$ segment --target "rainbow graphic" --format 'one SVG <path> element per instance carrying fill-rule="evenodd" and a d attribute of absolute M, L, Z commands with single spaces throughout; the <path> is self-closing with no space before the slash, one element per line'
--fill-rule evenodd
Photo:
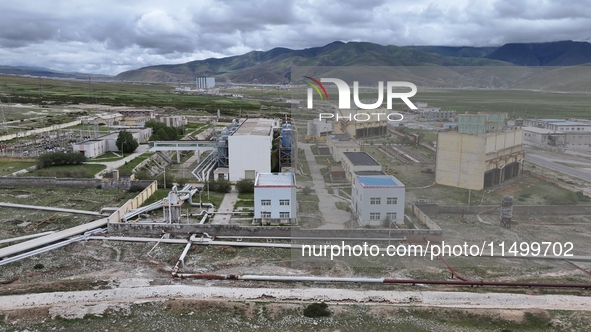
<path fill-rule="evenodd" d="M 307 76 L 303 76 L 303 77 L 308 79 L 312 81 L 313 82 L 306 82 L 309 86 L 313 88 L 317 92 L 321 99 L 325 99 L 328 100 L 328 94 L 325 88 L 321 82 L 311 77 Z"/>

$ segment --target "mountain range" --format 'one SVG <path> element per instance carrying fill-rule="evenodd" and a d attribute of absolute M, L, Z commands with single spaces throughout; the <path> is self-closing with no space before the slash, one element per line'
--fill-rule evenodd
<path fill-rule="evenodd" d="M 286 84 L 291 82 L 290 74 L 292 67 L 372 66 L 435 66 L 450 68 L 457 66 L 484 67 L 528 66 L 540 67 L 555 66 L 570 66 L 591 63 L 591 44 L 587 42 L 564 41 L 543 43 L 512 43 L 497 47 L 410 46 L 406 47 L 387 46 L 366 42 L 351 42 L 345 43 L 337 41 L 324 46 L 298 50 L 286 48 L 274 48 L 268 51 L 252 51 L 243 55 L 220 58 L 213 58 L 188 62 L 183 64 L 151 66 L 123 72 L 115 76 L 113 80 L 124 81 L 151 82 L 190 82 L 199 76 L 214 76 L 217 82 L 272 84 Z"/>
<path fill-rule="evenodd" d="M 362 68 L 372 82 L 390 77 L 413 82 L 418 85 L 436 87 L 516 88 L 525 89 L 539 89 L 551 91 L 587 91 L 591 86 L 591 66 L 577 66 L 591 63 L 591 44 L 587 42 L 563 41 L 543 43 L 512 43 L 497 47 L 405 46 L 387 46 L 366 42 L 342 42 L 336 41 L 324 46 L 297 50 L 279 47 L 266 51 L 252 51 L 242 55 L 193 61 L 181 64 L 151 66 L 123 72 L 113 77 L 93 74 L 91 79 L 139 82 L 193 82 L 198 76 L 214 76 L 217 82 L 264 84 L 292 84 L 291 75 L 303 76 L 338 75 L 353 79 L 359 75 L 350 69 Z M 89 75 L 81 73 L 67 73 L 39 67 L 13 66 L 0 66 L 0 73 L 27 76 L 38 76 L 62 79 L 88 79 Z"/>

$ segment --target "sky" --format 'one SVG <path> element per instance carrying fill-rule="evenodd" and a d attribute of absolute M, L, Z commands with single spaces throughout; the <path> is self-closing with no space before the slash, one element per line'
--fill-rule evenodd
<path fill-rule="evenodd" d="M 499 46 L 511 42 L 546 42 L 564 40 L 591 41 L 591 0 L 442 0 L 438 1 L 420 0 L 389 1 L 379 0 L 342 0 L 333 3 L 316 0 L 170 0 L 166 1 L 102 0 L 22 0 L 0 2 L 0 65 L 19 65 L 44 67 L 62 71 L 115 75 L 123 71 L 159 64 L 175 64 L 204 59 L 239 55 L 255 50 L 269 50 L 275 47 L 285 47 L 295 49 L 323 46 L 334 41 L 364 41 L 387 45 Z"/>

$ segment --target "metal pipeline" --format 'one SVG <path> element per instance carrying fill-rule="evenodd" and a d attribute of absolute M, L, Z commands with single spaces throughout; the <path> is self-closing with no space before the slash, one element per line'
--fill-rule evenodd
<path fill-rule="evenodd" d="M 0 244 L 14 242 L 27 239 L 39 237 L 52 234 L 56 232 L 54 231 L 50 231 L 46 232 L 28 235 L 12 238 L 0 240 Z"/>

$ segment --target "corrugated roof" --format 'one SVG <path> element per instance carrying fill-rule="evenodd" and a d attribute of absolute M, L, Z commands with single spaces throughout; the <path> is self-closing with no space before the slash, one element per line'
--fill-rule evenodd
<path fill-rule="evenodd" d="M 295 179 L 292 173 L 258 173 L 255 182 L 255 187 L 267 187 L 265 186 L 274 187 L 281 186 L 290 187 L 295 186 Z"/>
<path fill-rule="evenodd" d="M 346 158 L 354 165 L 359 166 L 364 165 L 362 166 L 380 165 L 377 161 L 368 154 L 365 152 L 343 152 Z"/>
<path fill-rule="evenodd" d="M 365 187 L 395 187 L 404 186 L 400 181 L 393 176 L 389 175 L 379 175 L 375 176 L 357 176 L 357 178 L 361 183 Z"/>
<path fill-rule="evenodd" d="M 250 118 L 243 122 L 240 126 L 231 136 L 247 135 L 266 136 L 270 136 L 271 131 L 274 123 L 274 119 L 269 119 L 257 118 L 259 119 Z"/>

